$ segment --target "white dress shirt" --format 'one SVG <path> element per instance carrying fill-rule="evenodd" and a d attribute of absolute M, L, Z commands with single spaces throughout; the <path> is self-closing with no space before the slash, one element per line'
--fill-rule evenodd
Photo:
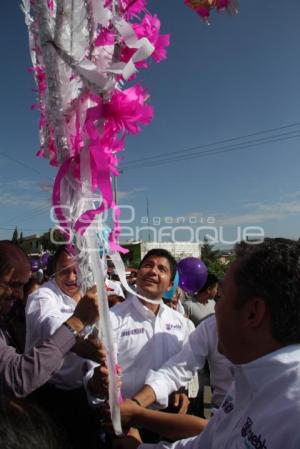
<path fill-rule="evenodd" d="M 121 390 L 123 398 L 130 398 L 142 388 L 145 383 L 146 374 L 151 369 L 157 370 L 163 363 L 175 354 L 180 351 L 183 345 L 188 340 L 188 332 L 186 318 L 179 313 L 173 310 L 161 302 L 157 316 L 145 306 L 141 302 L 137 297 L 132 295 L 122 303 L 115 306 L 110 310 L 111 323 L 117 348 L 117 354 L 118 362 L 121 366 L 122 372 L 121 380 L 122 384 Z"/>
<path fill-rule="evenodd" d="M 247 364 L 234 367 L 235 373 L 235 382 L 220 408 L 210 421 L 206 429 L 197 437 L 180 440 L 172 444 L 160 443 L 156 445 L 148 444 L 139 445 L 139 449 L 253 449 L 300 449 L 300 434 L 299 430 L 300 416 L 300 344 L 287 346 Z"/>
<path fill-rule="evenodd" d="M 201 322 L 190 335 L 188 340 L 179 353 L 166 362 L 158 371 L 151 370 L 146 377 L 145 383 L 151 386 L 155 393 L 157 402 L 164 408 L 170 394 L 188 383 L 196 371 L 203 368 L 207 359 L 210 367 L 210 377 L 212 392 L 212 408 L 220 406 L 233 380 L 231 363 L 224 356 L 219 353 L 217 348 L 218 342 L 215 315 L 212 315 Z"/>
<path fill-rule="evenodd" d="M 73 313 L 77 303 L 70 297 L 62 292 L 55 281 L 51 280 L 30 295 L 28 298 L 26 306 L 26 341 L 25 352 L 29 351 L 34 347 L 46 340 L 55 333 L 55 332 Z M 54 384 L 59 388 L 69 390 L 81 387 L 83 374 L 87 367 L 87 362 L 70 351 L 65 357 L 62 365 L 59 371 L 50 378 L 50 383 Z"/>

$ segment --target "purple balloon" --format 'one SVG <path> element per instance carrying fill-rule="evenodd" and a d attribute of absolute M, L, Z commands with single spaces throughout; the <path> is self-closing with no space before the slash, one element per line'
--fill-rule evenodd
<path fill-rule="evenodd" d="M 44 253 L 41 258 L 42 266 L 47 266 L 49 257 L 49 253 Z"/>
<path fill-rule="evenodd" d="M 35 259 L 31 259 L 31 271 L 34 272 L 38 271 L 39 267 L 39 261 Z"/>
<path fill-rule="evenodd" d="M 179 285 L 185 292 L 193 294 L 199 292 L 205 284 L 207 280 L 208 273 L 206 265 L 199 259 L 194 257 L 188 257 L 183 259 L 178 263 L 177 268 L 179 276 Z"/>

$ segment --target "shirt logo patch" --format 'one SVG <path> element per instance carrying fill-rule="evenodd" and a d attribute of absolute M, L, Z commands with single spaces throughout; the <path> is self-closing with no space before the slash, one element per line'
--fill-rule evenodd
<path fill-rule="evenodd" d="M 168 323 L 166 325 L 166 330 L 168 330 L 169 331 L 173 329 L 178 330 L 182 329 L 182 325 L 178 324 L 174 324 Z"/>
<path fill-rule="evenodd" d="M 234 406 L 233 402 L 233 398 L 231 396 L 227 396 L 227 397 L 222 405 L 222 407 L 224 411 L 224 413 L 228 414 L 229 413 L 233 410 Z"/>
<path fill-rule="evenodd" d="M 143 334 L 145 331 L 145 329 L 143 328 L 138 328 L 136 329 L 132 329 L 126 330 L 121 333 L 121 337 L 123 337 L 133 335 Z"/>
<path fill-rule="evenodd" d="M 253 420 L 249 417 L 247 417 L 247 419 L 241 430 L 241 434 L 243 438 L 244 436 L 245 442 L 245 446 L 248 448 L 263 449 L 267 449 L 266 440 L 259 433 L 258 435 L 252 430 Z"/>

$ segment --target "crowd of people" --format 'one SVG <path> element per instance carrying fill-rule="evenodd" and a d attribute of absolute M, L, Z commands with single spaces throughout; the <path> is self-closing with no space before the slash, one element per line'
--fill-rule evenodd
<path fill-rule="evenodd" d="M 202 289 L 189 297 L 178 287 L 171 299 L 166 293 L 172 289 L 177 265 L 175 258 L 165 249 L 153 249 L 145 255 L 130 281 L 136 294 L 127 293 L 116 277 L 105 280 L 116 353 L 121 370 L 118 374 L 122 400 L 120 405 L 124 436 L 115 438 L 108 422 L 107 403 L 109 383 L 105 349 L 94 325 L 99 317 L 97 292 L 94 288 L 82 295 L 78 283 L 76 261 L 66 246 L 61 245 L 52 258 L 52 272 L 45 283 L 33 280 L 28 257 L 17 245 L 9 241 L 0 241 L 0 447 L 11 449 L 22 447 L 90 449 L 102 448 L 139 449 L 185 448 L 214 449 L 228 448 L 279 449 L 284 445 L 289 449 L 299 449 L 300 443 L 297 427 L 300 415 L 300 242 L 283 239 L 266 239 L 262 244 L 247 244 L 243 242 L 236 246 L 236 257 L 221 281 L 210 272 Z M 211 418 L 205 418 L 203 410 L 203 379 L 209 377 L 211 389 Z"/>

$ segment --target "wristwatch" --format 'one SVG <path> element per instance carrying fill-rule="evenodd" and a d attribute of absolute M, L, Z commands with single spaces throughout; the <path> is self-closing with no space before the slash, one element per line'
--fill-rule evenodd
<path fill-rule="evenodd" d="M 64 322 L 63 325 L 73 334 L 75 338 L 79 335 L 79 332 L 78 332 L 71 326 L 66 322 Z"/>

